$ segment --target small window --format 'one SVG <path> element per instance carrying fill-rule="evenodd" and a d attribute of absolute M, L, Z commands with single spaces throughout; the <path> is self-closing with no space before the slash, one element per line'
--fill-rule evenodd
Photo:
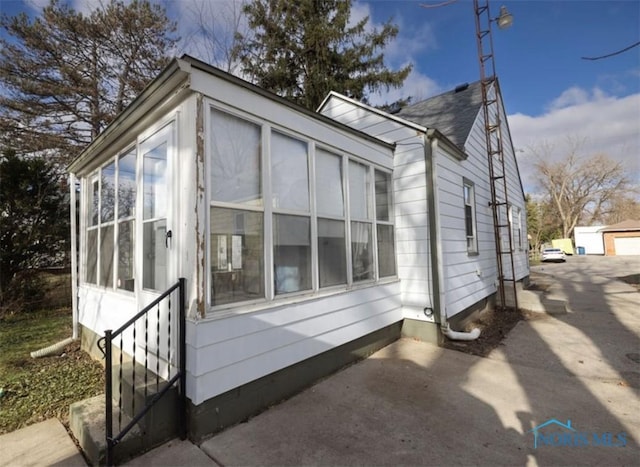
<path fill-rule="evenodd" d="M 474 184 L 464 178 L 463 185 L 464 213 L 465 217 L 465 228 L 467 253 L 474 254 L 478 252 L 477 244 L 476 225 L 476 216 L 475 197 Z"/>
<path fill-rule="evenodd" d="M 392 221 L 392 193 L 391 174 L 379 170 L 375 170 L 375 200 L 377 245 L 378 261 L 378 278 L 387 277 L 396 275 L 394 227 Z"/>
<path fill-rule="evenodd" d="M 518 207 L 513 207 L 513 240 L 515 245 L 517 245 L 519 251 L 523 251 L 522 226 L 522 222 L 521 209 Z"/>

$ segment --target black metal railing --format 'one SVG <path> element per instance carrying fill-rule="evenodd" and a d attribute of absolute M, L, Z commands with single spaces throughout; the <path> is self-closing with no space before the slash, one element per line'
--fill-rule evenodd
<path fill-rule="evenodd" d="M 106 465 L 113 465 L 113 451 L 126 435 L 173 386 L 178 385 L 178 433 L 182 440 L 186 438 L 186 391 L 185 318 L 185 279 L 181 279 L 115 331 L 106 329 L 104 339 L 105 369 L 106 429 Z M 122 388 L 123 372 L 123 359 L 127 349 L 131 349 L 131 417 L 131 421 L 122 428 L 123 399 Z M 173 350 L 171 342 L 172 332 L 172 303 L 172 295 L 177 291 L 178 297 L 177 342 L 178 362 L 177 367 L 170 364 Z M 144 366 L 138 370 L 143 372 L 144 384 L 144 407 L 136 408 L 136 369 L 137 365 Z M 113 395 L 113 351 L 114 345 L 119 349 L 118 384 L 118 395 L 115 401 Z M 151 386 L 155 377 L 156 390 L 153 397 L 148 401 L 149 371 L 149 358 L 155 359 L 155 375 L 151 375 Z M 155 311 L 155 350 L 149 350 L 149 318 Z M 140 320 L 144 320 L 144 342 L 136 342 L 137 326 L 141 325 Z M 163 320 L 166 325 L 166 351 L 161 353 L 161 333 Z M 118 433 L 114 435 L 114 424 L 113 417 L 114 403 L 118 408 Z M 166 372 L 168 376 L 166 381 L 160 377 L 160 363 L 162 359 L 167 366 Z M 123 339 L 125 332 L 130 329 L 131 341 Z M 140 353 L 144 355 L 143 362 L 138 362 L 135 355 Z M 165 319 L 160 308 L 166 303 Z"/>

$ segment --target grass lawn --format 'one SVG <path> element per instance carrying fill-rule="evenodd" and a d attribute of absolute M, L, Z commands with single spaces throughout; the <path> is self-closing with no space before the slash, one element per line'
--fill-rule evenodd
<path fill-rule="evenodd" d="M 79 349 L 79 343 L 69 344 L 62 355 L 34 359 L 30 357 L 30 352 L 52 345 L 72 335 L 72 320 L 70 308 L 54 309 L 6 316 L 0 319 L 0 434 L 8 432 L 55 416 L 67 426 L 69 406 L 73 402 L 97 395 L 104 391 L 103 367 Z"/>

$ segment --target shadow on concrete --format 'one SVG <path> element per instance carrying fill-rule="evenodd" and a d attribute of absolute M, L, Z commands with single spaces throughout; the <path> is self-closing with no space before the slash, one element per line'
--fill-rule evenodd
<path fill-rule="evenodd" d="M 488 358 L 482 358 L 407 339 L 397 341 L 365 360 L 342 371 L 283 403 L 202 443 L 201 449 L 225 465 L 397 465 L 401 464 L 472 465 L 616 465 L 637 464 L 638 442 L 635 438 L 639 424 L 638 398 L 631 383 L 623 377 L 620 364 L 627 347 L 638 342 L 636 318 L 628 316 L 637 297 L 625 304 L 613 303 L 610 293 L 619 291 L 597 278 L 582 265 L 575 265 L 577 270 L 566 269 L 552 294 L 570 293 L 570 314 L 519 323 L 509 336 L 504 347 Z M 534 428 L 551 419 L 571 424 L 572 430 L 552 425 L 540 430 L 550 441 L 534 447 Z M 587 298 L 587 289 L 602 298 L 597 300 Z M 627 443 L 624 447 L 617 446 L 620 433 Z"/>

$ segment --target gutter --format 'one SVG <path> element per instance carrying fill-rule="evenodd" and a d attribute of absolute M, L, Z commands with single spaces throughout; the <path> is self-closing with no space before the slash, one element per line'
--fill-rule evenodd
<path fill-rule="evenodd" d="M 436 129 L 427 129 L 427 132 L 423 135 L 426 170 L 427 177 L 426 182 L 428 210 L 430 253 L 432 270 L 433 294 L 433 308 L 437 311 L 436 322 L 440 324 L 440 329 L 445 336 L 452 340 L 463 340 L 468 341 L 477 339 L 481 331 L 476 327 L 470 332 L 455 331 L 450 328 L 446 312 L 446 300 L 443 280 L 444 276 L 442 247 L 438 191 L 437 163 L 436 158 L 438 148 L 439 134 Z"/>

